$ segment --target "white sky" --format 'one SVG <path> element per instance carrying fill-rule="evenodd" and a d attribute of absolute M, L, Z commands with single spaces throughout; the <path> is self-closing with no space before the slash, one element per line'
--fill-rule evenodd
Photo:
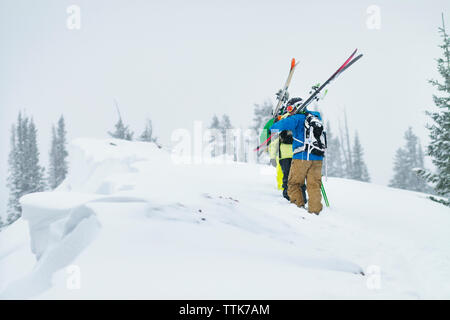
<path fill-rule="evenodd" d="M 5 208 L 7 195 L 5 187 L 7 156 L 9 148 L 9 129 L 21 109 L 33 116 L 37 125 L 42 162 L 46 166 L 51 127 L 61 113 L 66 117 L 69 139 L 81 136 L 104 138 L 117 120 L 112 98 L 118 100 L 124 120 L 138 133 L 142 131 L 146 116 L 153 120 L 157 134 L 164 143 L 168 143 L 173 130 L 179 128 L 192 129 L 194 120 L 210 121 L 213 114 L 228 113 L 234 125 L 245 126 L 251 124 L 253 104 L 272 98 L 284 82 L 291 57 L 296 57 L 300 63 L 291 85 L 291 96 L 299 95 L 305 97 L 312 83 L 325 81 L 356 47 L 366 55 L 330 86 L 328 95 L 321 105 L 325 117 L 331 120 L 335 134 L 344 106 L 347 110 L 350 128 L 358 131 L 365 150 L 365 156 L 373 182 L 387 185 L 392 173 L 392 161 L 395 150 L 403 144 L 403 132 L 411 125 L 424 144 L 428 143 L 424 111 L 432 106 L 433 89 L 426 80 L 437 76 L 435 59 L 441 55 L 437 30 L 443 11 L 449 24 L 449 1 L 298 1 L 132 1 L 0 0 L 0 151 L 0 208 Z M 81 7 L 81 30 L 70 30 L 66 27 L 67 7 L 73 3 Z M 378 5 L 381 11 L 381 30 L 371 30 L 366 27 L 367 9 L 371 5 Z"/>

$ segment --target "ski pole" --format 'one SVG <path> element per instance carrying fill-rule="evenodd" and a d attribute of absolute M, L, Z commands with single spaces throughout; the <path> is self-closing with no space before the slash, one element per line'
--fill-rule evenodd
<path fill-rule="evenodd" d="M 327 207 L 329 207 L 329 204 L 327 196 L 325 190 L 323 183 L 321 183 L 321 192 L 323 196 L 326 206 Z"/>

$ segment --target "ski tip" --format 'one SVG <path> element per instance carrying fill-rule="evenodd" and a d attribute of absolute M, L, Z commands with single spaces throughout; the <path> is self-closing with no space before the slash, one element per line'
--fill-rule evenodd
<path fill-rule="evenodd" d="M 296 62 L 295 58 L 292 58 L 291 63 L 291 69 L 293 69 L 295 67 L 296 63 Z"/>

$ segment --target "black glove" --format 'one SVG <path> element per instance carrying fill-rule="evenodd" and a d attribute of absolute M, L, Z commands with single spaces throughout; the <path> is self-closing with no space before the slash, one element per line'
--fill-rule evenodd
<path fill-rule="evenodd" d="M 277 165 L 277 163 L 275 159 L 270 159 L 270 164 L 274 167 L 278 166 Z"/>

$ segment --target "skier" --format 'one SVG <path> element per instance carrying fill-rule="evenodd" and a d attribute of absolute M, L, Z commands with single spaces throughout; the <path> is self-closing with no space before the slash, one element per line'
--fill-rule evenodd
<path fill-rule="evenodd" d="M 307 108 L 312 102 L 317 101 L 322 90 L 364 55 L 360 54 L 355 57 L 357 50 L 356 48 L 347 59 L 323 84 L 314 86 L 313 91 L 309 97 L 302 103 L 297 105 L 293 111 L 289 112 L 292 116 L 281 119 L 269 128 L 275 131 L 254 150 L 257 151 L 267 147 L 268 142 L 276 137 L 280 131 L 289 130 L 293 132 L 293 158 L 288 179 L 288 194 L 290 201 L 296 204 L 300 207 L 304 207 L 306 199 L 302 196 L 300 187 L 304 185 L 305 177 L 307 180 L 307 189 L 310 200 L 310 204 L 308 210 L 311 213 L 319 214 L 322 209 L 321 198 L 321 191 L 323 191 L 326 204 L 328 207 L 328 201 L 321 180 L 321 176 L 322 162 L 326 147 L 326 137 L 319 111 L 308 111 Z M 285 85 L 279 96 L 280 98 L 288 97 L 287 92 L 292 76 L 294 70 L 297 63 L 292 59 L 289 75 Z M 278 103 L 274 113 L 276 114 L 284 99 L 279 99 Z"/>
<path fill-rule="evenodd" d="M 277 173 L 276 177 L 277 181 L 277 187 L 279 190 L 283 190 L 282 183 L 282 171 L 280 166 L 277 160 L 276 150 L 275 149 L 272 145 L 272 140 L 269 144 L 269 148 L 265 151 L 269 153 L 270 160 L 270 164 L 276 168 Z M 265 125 L 260 136 L 260 142 L 262 143 L 268 139 L 271 136 L 270 129 L 276 119 L 271 117 Z M 278 141 L 275 138 L 274 142 Z"/>
<path fill-rule="evenodd" d="M 277 170 L 277 181 L 279 189 L 282 190 L 283 197 L 289 200 L 288 191 L 288 180 L 291 164 L 293 153 L 292 144 L 293 146 L 293 141 L 292 132 L 289 130 L 283 130 L 277 138 L 270 143 L 269 148 L 269 152 L 272 164 L 276 164 Z M 281 119 L 290 115 L 289 113 L 293 110 L 293 105 L 303 100 L 300 98 L 293 98 L 288 101 L 286 106 L 281 109 L 279 115 L 275 121 L 282 120 Z M 306 186 L 304 183 L 301 187 L 303 199 L 305 200 L 305 204 L 307 203 L 306 190 Z"/>
<path fill-rule="evenodd" d="M 305 206 L 305 198 L 302 193 L 301 187 L 305 184 L 305 179 L 308 181 L 306 187 L 309 198 L 308 212 L 313 213 L 318 215 L 322 210 L 321 195 L 321 177 L 323 156 L 326 146 L 326 139 L 324 135 L 320 112 L 314 111 L 309 111 L 306 109 L 301 113 L 295 114 L 287 117 L 273 124 L 270 129 L 272 131 L 278 131 L 291 130 L 293 137 L 293 157 L 290 168 L 287 184 L 287 191 L 290 201 L 303 209 Z"/>

